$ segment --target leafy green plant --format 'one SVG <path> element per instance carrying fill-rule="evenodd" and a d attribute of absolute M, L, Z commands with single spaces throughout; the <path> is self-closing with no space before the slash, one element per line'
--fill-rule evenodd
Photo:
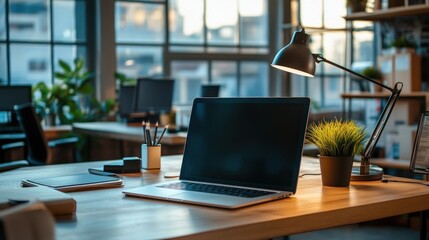
<path fill-rule="evenodd" d="M 382 71 L 377 68 L 371 66 L 367 66 L 369 67 L 364 68 L 362 72 L 362 76 L 363 75 L 369 78 L 374 79 L 381 80 L 382 78 Z"/>
<path fill-rule="evenodd" d="M 352 12 L 362 12 L 366 10 L 367 0 L 347 0 L 346 5 L 346 6 L 350 8 Z"/>
<path fill-rule="evenodd" d="M 396 48 L 416 48 L 416 44 L 413 42 L 407 39 L 403 36 L 400 36 L 402 37 L 396 39 L 391 42 L 390 46 Z"/>
<path fill-rule="evenodd" d="M 61 124 L 66 124 L 74 122 L 90 121 L 94 121 L 104 117 L 110 113 L 114 107 L 114 100 L 108 100 L 105 102 L 98 102 L 94 94 L 94 90 L 92 86 L 93 73 L 89 72 L 84 69 L 84 62 L 82 58 L 78 58 L 73 61 L 73 66 L 62 60 L 59 60 L 59 65 L 61 70 L 54 73 L 55 80 L 52 86 L 49 86 L 43 82 L 37 83 L 33 88 L 34 101 L 38 110 L 42 117 L 47 113 L 56 114 L 59 119 Z"/>
<path fill-rule="evenodd" d="M 354 121 L 344 121 L 335 119 L 331 121 L 326 121 L 324 120 L 318 123 L 312 123 L 308 128 L 306 138 L 307 142 L 314 144 L 319 150 L 321 156 L 342 157 L 353 156 L 361 151 L 365 140 L 365 128 Z"/>
<path fill-rule="evenodd" d="M 129 77 L 124 74 L 119 72 L 115 72 L 114 75 L 117 81 L 117 85 L 119 86 L 124 85 L 136 85 L 137 79 L 135 78 Z"/>

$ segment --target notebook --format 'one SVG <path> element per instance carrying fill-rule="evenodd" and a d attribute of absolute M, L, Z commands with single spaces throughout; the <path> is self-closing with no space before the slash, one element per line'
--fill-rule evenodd
<path fill-rule="evenodd" d="M 309 111 L 310 98 L 196 98 L 193 103 L 191 116 L 179 180 L 175 180 L 122 191 L 127 196 L 133 196 L 158 199 L 232 209 L 291 196 L 296 192 L 298 178 Z"/>
<path fill-rule="evenodd" d="M 106 176 L 88 173 L 84 174 L 79 174 L 63 176 L 55 177 L 44 178 L 30 179 L 25 179 L 21 180 L 21 186 L 26 187 L 41 186 L 50 187 L 63 192 L 67 192 L 78 191 L 97 188 L 102 188 L 123 187 L 123 181 L 121 178 L 113 176 Z"/>

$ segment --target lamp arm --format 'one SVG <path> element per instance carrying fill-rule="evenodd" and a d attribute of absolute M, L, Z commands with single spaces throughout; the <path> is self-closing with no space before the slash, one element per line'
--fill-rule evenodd
<path fill-rule="evenodd" d="M 316 63 L 325 62 L 330 64 L 347 72 L 357 76 L 371 82 L 388 90 L 393 93 L 395 90 L 392 88 L 379 82 L 380 81 L 376 81 L 363 75 L 353 71 L 349 69 L 335 63 L 323 57 L 323 55 L 319 54 L 312 54 L 314 59 Z"/>
<path fill-rule="evenodd" d="M 380 136 L 384 129 L 397 100 L 398 99 L 403 86 L 403 82 L 397 82 L 394 86 L 393 90 L 384 108 L 383 109 L 381 114 L 370 137 L 362 154 L 361 164 L 365 163 L 363 162 L 369 163 L 369 160 L 375 149 L 375 147 L 380 137 Z"/>
<path fill-rule="evenodd" d="M 326 59 L 320 54 L 312 54 L 314 59 L 316 63 L 325 62 L 330 64 L 345 71 L 355 75 L 363 79 L 367 80 L 388 90 L 392 93 L 391 94 L 387 101 L 386 105 L 383 109 L 381 114 L 369 139 L 362 154 L 360 169 L 360 174 L 364 175 L 369 174 L 370 166 L 370 159 L 374 151 L 380 137 L 384 129 L 392 111 L 401 92 L 403 85 L 402 81 L 395 83 L 394 88 L 392 88 L 372 79 L 369 78 L 337 64 Z"/>

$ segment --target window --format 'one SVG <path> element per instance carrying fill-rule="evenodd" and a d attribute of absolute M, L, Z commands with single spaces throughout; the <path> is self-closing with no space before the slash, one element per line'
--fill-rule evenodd
<path fill-rule="evenodd" d="M 115 12 L 116 45 L 117 59 L 117 71 L 125 74 L 130 77 L 165 75 L 172 76 L 175 80 L 174 105 L 190 105 L 195 97 L 200 96 L 201 84 L 221 84 L 220 95 L 225 97 L 230 96 L 269 96 L 268 68 L 271 62 L 269 55 L 269 46 L 268 0 L 171 0 L 167 1 L 116 1 Z"/>
<path fill-rule="evenodd" d="M 373 27 L 372 23 L 357 22 L 347 23 L 343 18 L 346 14 L 346 1 L 330 0 L 315 1 L 309 0 L 300 0 L 300 17 L 299 22 L 311 36 L 310 44 L 310 48 L 313 53 L 321 53 L 325 58 L 338 64 L 357 71 L 362 70 L 362 67 L 374 64 Z M 292 75 L 292 94 L 310 96 L 315 104 L 323 108 L 341 108 L 341 102 L 340 92 L 352 90 L 355 86 L 349 82 L 345 72 L 327 63 L 316 64 L 316 74 L 314 78 L 305 78 L 300 76 Z"/>
<path fill-rule="evenodd" d="M 86 1 L 82 0 L 35 0 L 31 1 L 11 0 L 0 0 L 0 84 L 5 85 L 34 84 L 41 81 L 51 84 L 54 79 L 53 74 L 58 68 L 58 60 L 61 59 L 71 63 L 75 58 L 80 57 L 86 59 Z"/>

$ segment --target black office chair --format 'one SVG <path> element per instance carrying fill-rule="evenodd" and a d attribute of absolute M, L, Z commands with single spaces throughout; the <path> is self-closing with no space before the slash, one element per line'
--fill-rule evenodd
<path fill-rule="evenodd" d="M 75 153 L 75 145 L 78 141 L 77 137 L 64 138 L 47 141 L 33 106 L 30 102 L 22 105 L 15 105 L 14 108 L 20 125 L 22 129 L 26 136 L 25 145 L 25 151 L 26 159 L 30 165 L 42 165 L 52 163 L 50 151 L 50 148 L 54 148 L 62 146 L 72 146 L 72 156 L 74 162 L 76 158 Z M 14 147 L 10 145 L 14 144 L 18 147 L 21 145 L 18 143 L 13 143 L 8 146 Z M 5 148 L 4 144 L 2 147 Z"/>

